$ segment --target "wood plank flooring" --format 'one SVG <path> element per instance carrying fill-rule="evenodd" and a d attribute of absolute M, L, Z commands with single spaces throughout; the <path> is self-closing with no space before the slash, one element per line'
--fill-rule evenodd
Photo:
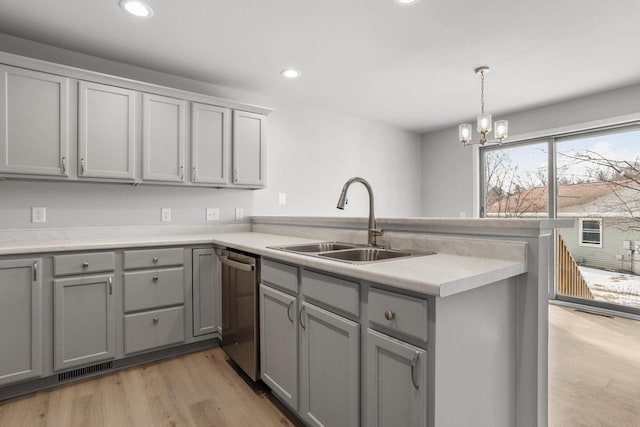
<path fill-rule="evenodd" d="M 0 427 L 37 426 L 58 427 L 193 426 L 301 426 L 300 422 L 264 389 L 248 384 L 227 361 L 221 349 L 213 349 L 121 371 L 115 373 L 0 403 Z M 621 318 L 608 318 L 557 306 L 550 306 L 549 427 L 640 427 L 640 322 Z"/>

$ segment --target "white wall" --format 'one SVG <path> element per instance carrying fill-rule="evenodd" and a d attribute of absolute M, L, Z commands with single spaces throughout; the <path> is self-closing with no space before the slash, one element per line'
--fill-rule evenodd
<path fill-rule="evenodd" d="M 278 214 L 295 215 L 328 215 L 365 216 L 369 210 L 364 187 L 350 190 L 350 202 L 344 213 L 334 208 L 342 185 L 349 177 L 359 175 L 369 180 L 375 191 L 378 216 L 419 216 L 421 207 L 421 139 L 419 135 L 382 124 L 297 104 L 284 100 L 268 99 L 262 96 L 98 58 L 0 34 L 0 50 L 11 53 L 148 82 L 274 108 L 275 112 L 268 117 L 267 138 L 267 189 L 250 191 L 166 187 L 134 186 L 119 184 L 64 183 L 8 180 L 0 182 L 0 228 L 133 225 L 160 224 L 160 207 L 172 207 L 173 224 L 204 224 L 204 207 L 220 207 L 221 222 L 233 221 L 234 207 L 243 207 L 245 216 Z M 29 223 L 31 206 L 47 206 L 48 221 L 45 225 Z M 279 192 L 287 193 L 287 206 L 278 205 Z"/>
<path fill-rule="evenodd" d="M 465 212 L 467 216 L 477 216 L 477 202 L 474 195 L 477 191 L 474 181 L 478 174 L 477 147 L 464 147 L 458 140 L 458 129 L 456 123 L 444 129 L 424 134 L 422 138 L 423 144 L 422 156 L 423 164 L 422 215 L 432 217 L 460 216 L 460 212 Z M 505 115 L 496 115 L 495 117 L 509 119 L 510 133 L 519 135 L 571 126 L 621 116 L 640 113 L 640 84 L 546 106 Z M 475 123 L 475 118 L 470 118 L 467 123 Z"/>

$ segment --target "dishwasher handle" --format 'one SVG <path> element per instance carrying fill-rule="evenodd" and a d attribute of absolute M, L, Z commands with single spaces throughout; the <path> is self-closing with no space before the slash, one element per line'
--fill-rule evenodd
<path fill-rule="evenodd" d="M 220 256 L 220 262 L 230 267 L 244 271 L 250 272 L 255 270 L 256 266 L 255 264 L 247 264 L 233 260 L 229 259 L 227 256 Z"/>

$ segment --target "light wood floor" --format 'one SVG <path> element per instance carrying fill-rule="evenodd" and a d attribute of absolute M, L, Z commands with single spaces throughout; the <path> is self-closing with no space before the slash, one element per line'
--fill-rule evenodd
<path fill-rule="evenodd" d="M 549 427 L 640 427 L 640 322 L 623 318 L 610 318 L 552 305 L 549 309 L 550 313 L 549 346 Z"/>
<path fill-rule="evenodd" d="M 221 349 L 213 349 L 119 372 L 0 403 L 0 427 L 35 426 L 66 427 L 185 426 L 290 426 L 301 424 L 262 388 L 249 385 L 227 361 Z M 619 318 L 608 318 L 550 305 L 550 358 L 549 427 L 640 427 L 640 322 Z"/>

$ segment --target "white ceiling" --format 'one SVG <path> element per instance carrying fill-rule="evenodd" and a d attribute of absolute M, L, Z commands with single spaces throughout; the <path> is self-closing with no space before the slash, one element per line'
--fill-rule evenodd
<path fill-rule="evenodd" d="M 390 0 L 149 0 L 155 14 L 151 20 L 135 19 L 118 7 L 118 0 L 1 0 L 0 5 L 0 32 L 97 56 L 212 83 L 351 114 L 421 132 L 471 119 L 479 111 L 479 80 L 472 70 L 479 65 L 489 65 L 493 69 L 487 76 L 487 110 L 494 113 L 517 110 L 640 82 L 640 57 L 637 53 L 640 39 L 640 1 L 564 0 L 424 0 L 411 7 L 402 7 Z M 299 80 L 284 80 L 278 72 L 289 65 L 300 69 L 303 74 Z"/>

